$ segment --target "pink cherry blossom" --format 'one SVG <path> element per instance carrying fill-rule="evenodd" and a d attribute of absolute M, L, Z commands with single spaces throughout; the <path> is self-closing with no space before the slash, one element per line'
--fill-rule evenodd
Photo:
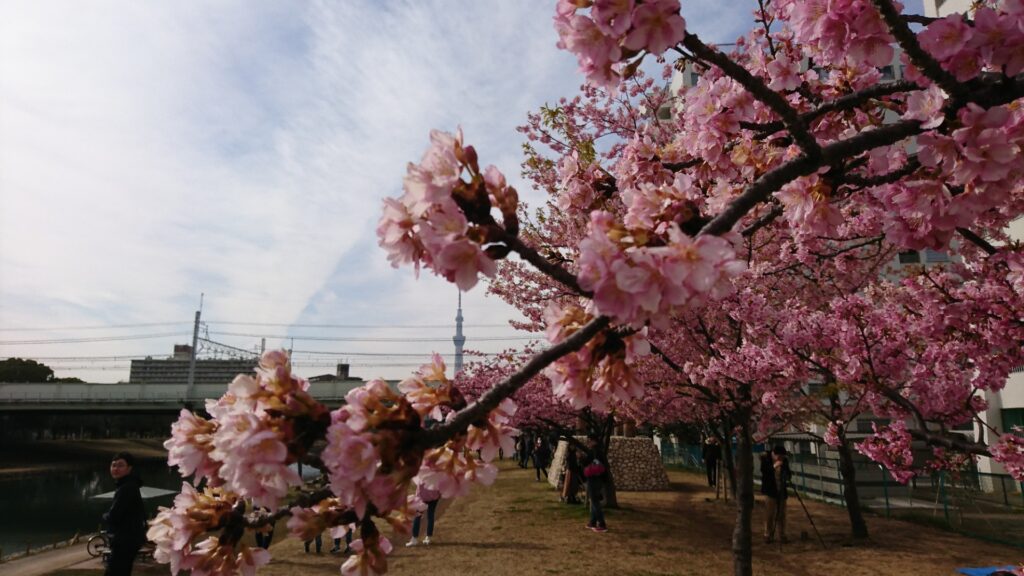
<path fill-rule="evenodd" d="M 621 37 L 630 28 L 635 7 L 635 0 L 595 0 L 592 7 L 591 15 L 598 28 L 605 34 L 611 37 Z"/>
<path fill-rule="evenodd" d="M 220 425 L 213 437 L 213 449 L 210 454 L 211 458 L 221 463 L 219 474 L 227 487 L 238 494 L 251 499 L 256 505 L 275 509 L 290 487 L 297 486 L 303 482 L 296 471 L 289 467 L 289 456 L 283 433 L 273 428 L 269 423 L 250 412 L 237 411 L 220 418 Z"/>
<path fill-rule="evenodd" d="M 783 53 L 775 59 L 768 63 L 768 73 L 771 79 L 769 87 L 774 90 L 794 90 L 801 84 L 802 80 L 799 73 L 799 62 L 792 62 L 787 55 Z"/>
<path fill-rule="evenodd" d="M 625 46 L 633 50 L 646 50 L 654 54 L 660 54 L 682 41 L 686 31 L 685 21 L 679 13 L 680 5 L 678 0 L 648 0 L 634 9 L 632 16 L 632 26 L 624 41 Z"/>
<path fill-rule="evenodd" d="M 876 425 L 872 423 L 874 435 L 857 445 L 857 450 L 886 467 L 897 481 L 904 484 L 916 475 L 912 468 L 913 464 L 913 455 L 910 444 L 910 437 L 903 422 L 894 422 L 883 430 L 879 431 Z"/>
<path fill-rule="evenodd" d="M 1024 481 L 1024 428 L 1016 427 L 1013 431 L 998 436 L 998 440 L 993 445 L 991 450 L 994 459 L 1003 464 L 1009 474 L 1014 477 L 1017 481 Z"/>
<path fill-rule="evenodd" d="M 178 467 L 183 478 L 195 474 L 194 480 L 197 485 L 202 478 L 217 480 L 219 464 L 209 456 L 213 449 L 213 436 L 218 426 L 216 422 L 205 420 L 186 409 L 182 409 L 176 422 L 171 425 L 171 437 L 163 444 L 168 453 L 168 465 Z"/>
<path fill-rule="evenodd" d="M 934 85 L 925 90 L 912 92 L 907 99 L 907 109 L 906 118 L 922 120 L 922 128 L 933 129 L 941 125 L 945 118 L 942 110 L 946 99 L 944 92 L 938 86 Z"/>

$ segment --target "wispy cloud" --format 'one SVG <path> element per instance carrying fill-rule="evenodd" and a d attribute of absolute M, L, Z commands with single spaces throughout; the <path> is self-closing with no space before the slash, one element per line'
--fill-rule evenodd
<path fill-rule="evenodd" d="M 514 129 L 531 109 L 573 93 L 580 82 L 572 56 L 556 49 L 549 1 L 361 1 L 294 4 L 233 1 L 202 5 L 116 1 L 84 4 L 73 2 L 0 3 L 0 243 L 0 326 L 19 327 L 119 324 L 190 319 L 201 291 L 207 293 L 205 318 L 281 323 L 436 324 L 453 321 L 455 289 L 434 277 L 413 279 L 411 269 L 392 270 L 379 250 L 373 233 L 382 197 L 398 194 L 407 161 L 419 159 L 431 128 L 453 129 L 460 124 L 486 164 L 493 162 L 514 178 L 518 172 L 520 138 Z M 162 340 L 52 346 L 0 346 L 0 355 L 164 354 L 185 336 Z M 688 2 L 689 26 L 711 40 L 730 41 L 749 20 L 749 8 L 722 10 L 718 2 Z M 514 315 L 512 310 L 477 290 L 463 298 L 468 323 L 492 324 Z M 350 352 L 450 350 L 450 344 L 320 343 L 316 348 Z M 91 381 L 124 378 L 127 372 L 74 371 Z M 471 328 L 469 347 L 494 350 L 515 342 L 474 342 Z M 407 369 L 380 367 L 356 372 L 397 376 Z M 223 337 L 230 344 L 247 347 L 256 341 L 251 337 Z M 25 334 L 2 332 L 0 340 L 16 340 Z M 382 328 L 362 335 L 397 335 Z M 512 332 L 480 328 L 476 335 Z"/>

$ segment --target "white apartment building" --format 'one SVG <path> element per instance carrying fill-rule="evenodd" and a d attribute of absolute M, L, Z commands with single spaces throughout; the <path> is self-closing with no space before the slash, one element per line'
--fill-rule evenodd
<path fill-rule="evenodd" d="M 988 408 L 981 417 L 988 425 L 1002 432 L 1008 431 L 1014 426 L 1024 426 L 1024 366 L 1019 366 L 1010 376 L 1004 389 L 996 393 L 986 393 Z M 931 17 L 943 17 L 953 14 L 970 12 L 972 2 L 968 0 L 923 0 L 925 15 Z M 1004 467 L 988 458 L 981 458 L 978 465 L 979 471 L 991 473 L 1006 474 Z M 1008 232 L 1013 240 L 1024 241 L 1024 219 L 1019 219 L 1010 224 Z M 984 434 L 985 440 L 990 439 Z"/>
<path fill-rule="evenodd" d="M 989 426 L 1001 432 L 1009 431 L 1014 426 L 1024 426 L 1024 366 L 1019 366 L 1010 376 L 1005 388 L 998 392 L 986 392 L 988 408 L 980 417 Z M 924 249 L 920 252 L 910 251 L 902 253 L 893 263 L 893 269 L 909 265 L 931 265 L 949 262 L 949 254 Z M 967 12 L 970 8 L 971 0 L 924 0 L 925 14 L 931 17 L 943 17 L 949 14 Z M 694 87 L 701 76 L 688 62 L 684 70 L 675 72 L 670 89 L 673 94 L 678 94 L 681 89 Z M 867 413 L 851 424 L 849 432 L 851 439 L 864 436 L 871 431 L 871 422 L 883 424 L 888 422 Z M 832 457 L 825 446 L 818 446 L 799 435 L 792 435 L 792 448 L 799 452 L 806 452 Z M 900 51 L 897 47 L 892 64 L 882 68 L 882 81 L 900 80 L 903 76 L 903 69 L 900 63 Z M 1005 467 L 989 458 L 980 458 L 978 464 L 978 471 L 983 473 L 1006 474 Z M 992 440 L 981 425 L 965 426 L 957 429 L 960 433 L 971 434 L 986 441 Z M 1015 240 L 1024 241 L 1024 217 L 1009 225 L 1009 234 Z M 662 119 L 672 118 L 673 111 L 670 104 L 658 109 L 657 116 Z"/>

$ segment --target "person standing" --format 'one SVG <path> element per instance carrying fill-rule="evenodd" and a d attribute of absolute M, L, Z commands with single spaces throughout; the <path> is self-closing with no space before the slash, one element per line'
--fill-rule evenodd
<path fill-rule="evenodd" d="M 580 503 L 577 497 L 582 477 L 582 471 L 580 466 L 578 453 L 575 446 L 569 445 L 567 451 L 565 473 L 561 498 L 563 502 L 570 504 L 578 504 Z"/>
<path fill-rule="evenodd" d="M 114 498 L 110 508 L 102 517 L 110 539 L 110 556 L 106 567 L 105 576 L 130 576 L 135 558 L 146 539 L 146 515 L 140 491 L 143 482 L 134 469 L 135 460 L 132 454 L 125 452 L 118 452 L 112 459 L 110 465 L 110 475 L 115 480 L 116 488 Z"/>
<path fill-rule="evenodd" d="M 529 435 L 525 433 L 519 437 L 520 439 L 519 466 L 524 469 L 528 468 L 532 450 L 532 443 Z"/>
<path fill-rule="evenodd" d="M 419 499 L 427 505 L 426 514 L 427 518 L 426 535 L 422 541 L 422 544 L 427 545 L 431 544 L 433 534 L 436 510 L 440 499 L 440 492 L 429 488 L 420 482 L 417 486 L 416 495 Z M 419 545 L 420 542 L 418 538 L 420 533 L 421 521 L 423 515 L 422 513 L 414 519 L 412 529 L 412 536 L 406 546 L 410 547 Z"/>
<path fill-rule="evenodd" d="M 599 444 L 596 439 L 591 439 L 588 447 L 589 451 L 584 456 L 588 463 L 583 467 L 583 476 L 586 481 L 586 492 L 590 505 L 590 518 L 586 527 L 596 532 L 606 532 L 607 528 L 603 512 L 602 504 L 607 473 L 607 463 L 600 453 Z"/>
<path fill-rule="evenodd" d="M 550 458 L 550 449 L 545 438 L 541 435 L 536 438 L 533 454 L 533 459 L 536 475 L 536 480 L 541 482 L 541 473 L 543 472 L 545 478 L 548 478 L 548 469 Z"/>
<path fill-rule="evenodd" d="M 786 503 L 791 477 L 791 473 L 785 448 L 779 444 L 769 453 L 763 454 L 761 460 L 761 491 L 766 497 L 765 543 L 773 543 L 776 533 L 782 543 L 788 542 L 785 532 L 786 522 Z"/>
<path fill-rule="evenodd" d="M 274 535 L 274 524 L 270 524 L 256 530 L 255 534 L 255 538 L 257 546 L 264 549 L 269 549 Z M 263 507 L 256 507 L 256 513 L 260 515 L 270 515 L 270 509 Z"/>
<path fill-rule="evenodd" d="M 721 453 L 721 448 L 716 438 L 712 436 L 707 438 L 703 447 L 703 451 L 702 455 L 706 470 L 708 485 L 714 487 L 717 482 L 717 475 L 719 458 Z"/>

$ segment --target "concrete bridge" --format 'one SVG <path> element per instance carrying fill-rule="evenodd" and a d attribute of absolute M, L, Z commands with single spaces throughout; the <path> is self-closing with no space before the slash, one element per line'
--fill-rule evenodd
<path fill-rule="evenodd" d="M 207 399 L 218 399 L 227 389 L 227 384 L 196 384 L 190 394 L 186 383 L 174 384 L 137 384 L 129 383 L 107 384 L 85 383 L 0 383 L 0 413 L 36 412 L 57 413 L 80 412 L 176 412 L 185 405 L 200 410 Z M 332 407 L 340 406 L 350 390 L 365 383 L 359 379 L 310 382 L 310 393 L 321 402 Z"/>

